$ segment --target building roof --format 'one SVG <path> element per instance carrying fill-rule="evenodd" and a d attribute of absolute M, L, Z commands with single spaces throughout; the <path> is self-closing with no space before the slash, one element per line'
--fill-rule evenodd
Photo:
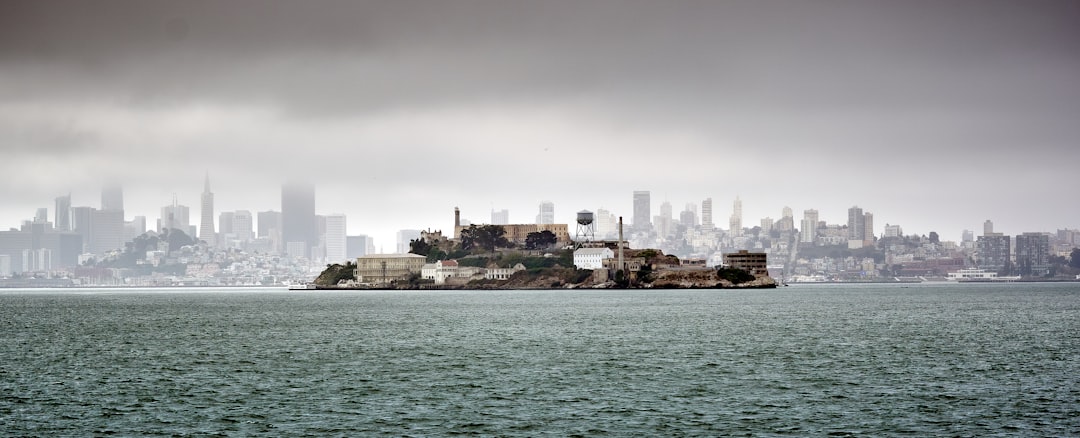
<path fill-rule="evenodd" d="M 370 259 L 393 258 L 426 258 L 426 256 L 416 254 L 408 253 L 399 253 L 397 254 L 372 254 L 360 256 L 359 258 L 364 259 Z"/>
<path fill-rule="evenodd" d="M 606 253 L 610 253 L 614 251 L 607 248 L 581 248 L 574 251 L 574 255 L 602 255 Z"/>

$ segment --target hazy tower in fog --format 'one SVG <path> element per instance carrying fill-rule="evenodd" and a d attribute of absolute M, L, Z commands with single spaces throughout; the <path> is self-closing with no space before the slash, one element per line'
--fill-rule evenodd
<path fill-rule="evenodd" d="M 633 191 L 633 220 L 632 227 L 635 232 L 648 232 L 652 230 L 651 217 L 651 196 L 649 191 Z"/>
<path fill-rule="evenodd" d="M 308 257 L 311 246 L 317 242 L 315 212 L 315 193 L 314 186 L 304 183 L 291 182 L 283 185 L 281 210 L 282 220 L 282 239 L 286 253 L 292 256 Z"/>
<path fill-rule="evenodd" d="M 121 186 L 117 185 L 107 185 L 102 190 L 101 210 L 116 211 L 124 211 L 123 195 Z"/>
<path fill-rule="evenodd" d="M 742 228 L 742 206 L 741 199 L 737 196 L 733 205 L 733 213 L 730 219 L 730 232 L 732 236 L 742 236 L 743 231 Z"/>
<path fill-rule="evenodd" d="M 554 224 L 554 206 L 553 202 L 549 201 L 544 201 L 539 204 L 539 211 L 536 220 L 536 224 Z"/>
<path fill-rule="evenodd" d="M 994 233 L 994 228 L 993 223 L 991 220 L 987 219 L 984 223 L 983 228 L 983 235 L 986 236 L 993 235 Z"/>
<path fill-rule="evenodd" d="M 54 225 L 57 230 L 61 232 L 72 231 L 71 222 L 71 198 L 69 193 L 68 195 L 55 198 Z"/>
<path fill-rule="evenodd" d="M 204 187 L 204 191 L 201 196 L 201 216 L 200 227 L 198 231 L 198 239 L 204 241 L 209 245 L 214 246 L 216 243 L 216 235 L 214 225 L 214 199 L 213 194 L 210 190 L 209 177 L 207 173 L 205 180 Z"/>
<path fill-rule="evenodd" d="M 713 220 L 713 214 L 712 201 L 711 197 L 702 201 L 701 206 L 701 224 L 703 228 L 711 229 L 715 227 Z"/>

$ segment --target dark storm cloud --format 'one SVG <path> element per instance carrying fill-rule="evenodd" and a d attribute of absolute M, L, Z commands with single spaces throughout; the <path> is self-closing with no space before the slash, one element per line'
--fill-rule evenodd
<path fill-rule="evenodd" d="M 176 174 L 161 171 L 161 164 L 222 176 L 222 183 L 276 185 L 284 172 L 318 174 L 329 185 L 383 185 L 393 180 L 392 196 L 411 197 L 452 180 L 457 199 L 484 190 L 482 205 L 517 195 L 530 205 L 589 183 L 598 162 L 617 161 L 620 172 L 606 175 L 611 184 L 590 197 L 629 199 L 629 190 L 688 191 L 671 200 L 676 206 L 712 195 L 719 202 L 742 190 L 749 209 L 755 196 L 775 218 L 780 205 L 793 204 L 797 211 L 826 204 L 844 207 L 902 189 L 929 194 L 921 197 L 896 196 L 908 210 L 933 197 L 982 186 L 1011 197 L 1028 191 L 1023 185 L 978 181 L 988 175 L 1063 174 L 1078 158 L 1080 102 L 1080 3 L 1071 1 L 752 1 L 315 1 L 44 1 L 0 3 L 0 130 L 7 182 L 31 179 L 58 191 L 41 170 L 14 156 L 56 157 L 83 186 L 93 173 L 71 169 L 92 162 L 98 172 L 128 175 L 133 184 L 176 184 Z M 732 186 L 761 173 L 781 176 L 761 182 L 755 194 Z M 628 188 L 640 173 L 664 173 L 654 186 Z M 521 172 L 522 155 L 543 175 Z M 520 196 L 520 188 L 542 186 L 545 191 Z M 479 167 L 483 178 L 459 177 Z M 1064 206 L 1053 214 L 1076 213 Z M 1015 163 L 1038 162 L 1018 170 Z"/>

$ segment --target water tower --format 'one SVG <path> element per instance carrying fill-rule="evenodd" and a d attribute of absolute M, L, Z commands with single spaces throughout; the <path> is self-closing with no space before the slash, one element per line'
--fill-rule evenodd
<path fill-rule="evenodd" d="M 575 236 L 575 240 L 579 245 L 586 242 L 591 242 L 595 240 L 595 224 L 593 212 L 586 210 L 578 212 L 576 216 L 577 228 Z"/>

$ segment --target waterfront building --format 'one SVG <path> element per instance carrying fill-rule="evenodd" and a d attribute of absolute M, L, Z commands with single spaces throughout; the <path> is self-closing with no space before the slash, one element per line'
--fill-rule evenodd
<path fill-rule="evenodd" d="M 732 268 L 741 269 L 750 273 L 756 276 L 768 276 L 767 261 L 767 253 L 750 252 L 747 250 L 740 250 L 734 253 L 729 253 L 723 254 L 723 261 L 724 265 Z"/>
<path fill-rule="evenodd" d="M 992 232 L 978 237 L 976 241 L 976 262 L 978 267 L 983 269 L 1007 274 L 1011 268 L 1010 254 L 1011 252 L 1011 241 L 1010 236 Z"/>
<path fill-rule="evenodd" d="M 536 218 L 536 224 L 553 224 L 555 221 L 554 204 L 550 201 L 544 201 L 539 204 L 539 210 L 538 214 Z"/>
<path fill-rule="evenodd" d="M 652 225 L 650 221 L 651 217 L 651 195 L 649 191 L 633 191 L 633 215 L 632 222 L 633 232 L 638 233 L 647 233 L 652 231 Z"/>
<path fill-rule="evenodd" d="M 1026 232 L 1022 234 L 1015 236 L 1015 261 L 1016 273 L 1022 276 L 1029 277 L 1041 277 L 1049 274 L 1050 270 L 1050 236 L 1044 233 Z"/>
<path fill-rule="evenodd" d="M 311 247 L 317 243 L 317 235 L 315 213 L 315 190 L 313 185 L 297 182 L 292 182 L 282 186 L 281 214 L 282 222 L 282 241 L 288 255 L 296 257 L 308 257 Z"/>
<path fill-rule="evenodd" d="M 210 183 L 208 173 L 205 178 L 204 191 L 201 196 L 201 219 L 198 232 L 198 239 L 205 242 L 211 246 L 216 246 L 216 233 L 214 225 L 214 196 L 210 189 Z"/>
<path fill-rule="evenodd" d="M 427 258 L 421 255 L 404 253 L 406 254 L 385 254 L 367 255 L 357 258 L 357 271 L 356 275 L 358 283 L 385 284 L 395 280 L 407 280 L 411 274 L 420 274 Z"/>
<path fill-rule="evenodd" d="M 604 261 L 614 258 L 615 254 L 613 250 L 606 248 L 581 248 L 574 251 L 573 256 L 574 265 L 577 269 L 590 270 L 602 269 L 604 266 Z"/>

